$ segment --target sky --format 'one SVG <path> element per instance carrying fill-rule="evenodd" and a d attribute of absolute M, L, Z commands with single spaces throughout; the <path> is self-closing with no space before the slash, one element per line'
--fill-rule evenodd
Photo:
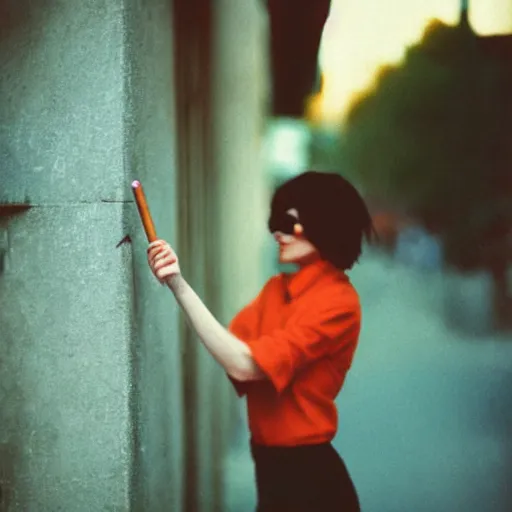
<path fill-rule="evenodd" d="M 322 93 L 313 103 L 313 117 L 328 123 L 341 123 L 356 93 L 371 85 L 376 72 L 382 65 L 399 63 L 404 55 L 406 48 L 420 39 L 428 23 L 434 18 L 448 24 L 458 23 L 461 0 L 332 0 L 331 12 L 325 27 L 320 52 L 320 61 L 324 83 Z M 469 21 L 474 30 L 480 34 L 512 33 L 512 0 L 469 0 Z"/>

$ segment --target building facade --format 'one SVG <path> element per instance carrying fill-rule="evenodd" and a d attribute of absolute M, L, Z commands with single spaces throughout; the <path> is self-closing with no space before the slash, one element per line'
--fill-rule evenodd
<path fill-rule="evenodd" d="M 265 224 L 267 193 L 261 170 L 260 153 L 267 99 L 266 18 L 262 2 L 130 0 L 46 2 L 22 0 L 0 6 L 0 398 L 0 511 L 113 511 L 222 510 L 222 462 L 238 405 L 226 378 L 184 324 L 171 293 L 158 285 L 147 268 L 145 238 L 129 188 L 133 178 L 142 181 L 159 236 L 175 245 L 185 277 L 225 324 L 234 312 L 254 295 L 261 283 L 259 267 Z"/>

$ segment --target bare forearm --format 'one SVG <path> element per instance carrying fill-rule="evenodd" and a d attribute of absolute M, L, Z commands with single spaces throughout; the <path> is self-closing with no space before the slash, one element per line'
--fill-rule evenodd
<path fill-rule="evenodd" d="M 199 297 L 180 274 L 167 278 L 167 283 L 185 314 L 190 325 L 195 331 L 207 349 L 231 377 L 243 381 L 264 378 L 264 374 L 259 369 L 253 360 L 250 350 L 247 345 L 233 335 L 219 323 L 207 308 Z"/>

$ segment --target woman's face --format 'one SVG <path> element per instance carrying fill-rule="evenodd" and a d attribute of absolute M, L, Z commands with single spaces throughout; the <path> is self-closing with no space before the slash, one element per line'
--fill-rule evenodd
<path fill-rule="evenodd" d="M 306 239 L 298 228 L 300 225 L 299 215 L 297 210 L 293 208 L 286 211 L 286 214 L 297 219 L 294 234 L 287 234 L 280 231 L 274 231 L 273 235 L 276 241 L 279 245 L 279 259 L 280 263 L 291 263 L 303 266 L 308 264 L 316 260 L 320 257 L 316 248 Z"/>

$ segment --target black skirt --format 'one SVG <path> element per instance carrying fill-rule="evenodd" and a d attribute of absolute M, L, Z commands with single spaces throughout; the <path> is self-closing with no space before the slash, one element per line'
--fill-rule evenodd
<path fill-rule="evenodd" d="M 357 494 L 350 476 L 342 459 L 330 443 L 289 447 L 267 447 L 251 443 L 251 451 L 255 463 L 258 504 L 257 512 L 359 512 L 360 508 Z"/>

